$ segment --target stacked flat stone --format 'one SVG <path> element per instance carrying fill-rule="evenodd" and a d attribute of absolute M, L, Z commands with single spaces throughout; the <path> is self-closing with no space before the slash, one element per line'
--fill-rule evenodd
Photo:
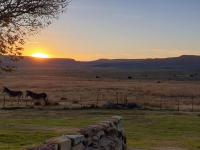
<path fill-rule="evenodd" d="M 87 128 L 80 129 L 79 133 L 82 135 L 66 135 L 48 140 L 45 145 L 36 148 L 28 149 L 29 150 L 126 150 L 126 138 L 123 126 L 122 125 L 122 117 L 118 116 L 114 116 L 109 119 L 110 120 L 104 121 L 103 121 L 95 125 L 88 126 Z"/>

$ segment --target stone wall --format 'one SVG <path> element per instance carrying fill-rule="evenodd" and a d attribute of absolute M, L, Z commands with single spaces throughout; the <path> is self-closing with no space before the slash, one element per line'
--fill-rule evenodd
<path fill-rule="evenodd" d="M 119 116 L 114 116 L 109 119 L 105 121 L 99 122 L 98 124 L 89 126 L 86 128 L 80 129 L 79 133 L 81 134 L 79 135 L 64 135 L 60 137 L 55 138 L 48 140 L 44 145 L 34 148 L 30 148 L 26 150 L 126 150 L 126 138 L 123 126 L 122 125 L 122 118 Z"/>

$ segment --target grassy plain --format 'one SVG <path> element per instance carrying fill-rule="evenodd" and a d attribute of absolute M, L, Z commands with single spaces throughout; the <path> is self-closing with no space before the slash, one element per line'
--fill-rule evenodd
<path fill-rule="evenodd" d="M 56 136 L 66 134 L 70 134 L 77 133 L 78 128 L 85 127 L 92 124 L 109 117 L 113 115 L 120 115 L 124 117 L 124 125 L 126 132 L 128 140 L 128 146 L 132 148 L 138 148 L 148 150 L 150 149 L 163 148 L 163 149 L 169 147 L 180 148 L 190 150 L 195 150 L 200 149 L 200 117 L 198 113 L 182 113 L 162 111 L 163 112 L 156 111 L 122 110 L 50 110 L 28 109 L 20 109 L 16 110 L 0 110 L 0 149 L 5 150 L 19 150 L 24 148 L 28 146 L 33 146 L 41 143 L 47 139 Z"/>
<path fill-rule="evenodd" d="M 129 80 L 123 76 L 119 74 L 120 79 L 113 78 L 112 80 L 111 75 L 115 76 L 118 74 L 114 72 L 113 73 L 109 72 L 100 78 L 95 78 L 100 72 L 95 72 L 88 74 L 84 71 L 80 72 L 76 70 L 63 70 L 56 69 L 52 70 L 46 69 L 33 69 L 27 70 L 20 70 L 13 73 L 1 74 L 0 86 L 6 86 L 14 90 L 21 90 L 25 92 L 25 90 L 32 90 L 38 92 L 45 92 L 49 95 L 49 100 L 55 102 L 59 102 L 62 107 L 82 106 L 96 104 L 98 98 L 99 106 L 108 102 L 115 102 L 118 98 L 120 103 L 124 101 L 124 96 L 126 96 L 129 102 L 134 102 L 149 108 L 169 109 L 178 110 L 178 106 L 182 110 L 190 111 L 192 110 L 196 111 L 200 111 L 200 81 L 180 81 L 172 80 L 170 81 L 166 79 L 160 80 L 152 80 L 148 79 L 144 80 L 135 79 Z M 7 98 L 7 106 L 10 106 L 11 100 Z M 119 94 L 117 99 L 117 93 Z M 0 101 L 1 99 L 4 97 L 0 97 Z M 126 77 L 129 75 L 128 72 Z"/>
<path fill-rule="evenodd" d="M 7 73 L 1 74 L 1 78 L 0 85 L 8 87 L 15 90 L 20 90 L 24 91 L 28 89 L 38 92 L 46 92 L 49 96 L 49 100 L 55 102 L 59 102 L 59 106 L 35 108 L 27 108 L 24 103 L 19 105 L 12 102 L 13 100 L 6 98 L 6 105 L 7 109 L 0 109 L 0 149 L 5 150 L 17 150 L 22 149 L 28 146 L 32 146 L 37 145 L 49 138 L 65 134 L 72 134 L 77 132 L 78 128 L 86 126 L 107 118 L 113 115 L 120 115 L 124 117 L 124 124 L 128 140 L 128 146 L 132 148 L 138 148 L 148 150 L 160 148 L 164 150 L 170 147 L 180 148 L 190 150 L 195 150 L 200 149 L 200 113 L 197 112 L 200 110 L 200 101 L 199 97 L 200 86 L 199 81 L 174 81 L 162 80 L 159 82 L 156 80 L 135 80 L 137 79 L 128 80 L 124 77 L 117 79 L 102 77 L 97 79 L 95 72 L 89 76 L 84 76 L 82 72 L 75 72 L 68 70 L 45 70 L 32 69 L 28 70 L 20 70 L 11 74 Z M 121 93 L 121 101 L 123 101 L 123 95 L 127 95 L 128 101 L 137 103 L 149 108 L 154 108 L 158 110 L 162 103 L 162 110 L 158 111 L 138 110 L 103 110 L 99 109 L 95 110 L 67 110 L 73 106 L 79 106 L 95 104 L 99 94 L 99 105 L 103 104 L 109 101 L 116 101 L 116 92 Z M 177 110 L 177 105 L 179 101 L 180 105 L 180 110 L 184 110 L 184 112 L 170 111 L 166 109 L 172 109 Z M 190 112 L 192 109 L 192 96 L 196 96 L 193 102 L 193 108 L 195 112 Z M 20 107 L 24 107 L 20 109 L 14 109 L 14 107 Z M 2 96 L 0 100 L 4 100 Z"/>

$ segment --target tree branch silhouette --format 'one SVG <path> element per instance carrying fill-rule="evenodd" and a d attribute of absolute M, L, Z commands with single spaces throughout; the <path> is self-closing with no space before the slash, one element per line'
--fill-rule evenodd
<path fill-rule="evenodd" d="M 35 33 L 51 24 L 53 20 L 53 19 L 58 18 L 61 13 L 63 13 L 70 2 L 70 0 L 1 0 L 0 5 L 0 53 L 1 59 L 4 57 L 9 57 L 9 59 L 13 60 L 13 61 L 18 59 L 18 56 L 21 56 L 23 50 L 23 46 L 25 42 L 27 35 Z M 3 60 L 1 60 L 0 63 L 0 68 L 5 71 L 11 69 L 11 66 L 4 66 L 3 64 Z"/>

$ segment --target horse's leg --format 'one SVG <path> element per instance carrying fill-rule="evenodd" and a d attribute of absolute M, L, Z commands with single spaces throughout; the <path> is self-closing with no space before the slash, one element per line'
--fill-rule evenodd
<path fill-rule="evenodd" d="M 28 99 L 27 95 L 25 98 L 26 102 L 26 106 L 28 106 L 28 101 L 30 101 L 30 103 L 29 103 L 31 106 L 32 102 L 31 103 L 32 99 Z"/>
<path fill-rule="evenodd" d="M 23 104 L 23 97 L 21 96 L 19 96 L 19 103 Z"/>
<path fill-rule="evenodd" d="M 24 102 L 23 96 L 20 96 L 21 104 L 23 104 L 23 100 Z"/>
<path fill-rule="evenodd" d="M 12 105 L 16 106 L 14 105 L 16 104 L 15 101 L 16 101 L 15 97 L 11 97 L 13 98 L 10 97 L 11 101 Z"/>
<path fill-rule="evenodd" d="M 45 106 L 47 104 L 46 99 L 44 99 Z"/>
<path fill-rule="evenodd" d="M 28 104 L 28 97 L 26 96 L 24 96 L 24 100 L 26 101 L 26 107 Z"/>
<path fill-rule="evenodd" d="M 25 99 L 24 96 L 21 96 L 21 99 L 22 103 L 23 103 Z M 27 103 L 26 102 L 26 104 L 27 104 Z"/>
<path fill-rule="evenodd" d="M 43 99 L 45 103 L 46 106 L 47 104 L 47 100 L 48 99 L 44 98 Z"/>
<path fill-rule="evenodd" d="M 19 106 L 20 99 L 19 95 L 18 98 L 18 104 Z"/>
<path fill-rule="evenodd" d="M 5 94 L 4 96 L 3 105 L 3 109 L 5 107 L 5 103 L 6 99 L 5 98 Z"/>
<path fill-rule="evenodd" d="M 9 97 L 8 101 L 11 106 L 12 106 L 15 100 L 13 97 L 9 96 L 8 99 Z"/>
<path fill-rule="evenodd" d="M 25 97 L 26 105 L 27 106 L 28 99 Z"/>
<path fill-rule="evenodd" d="M 31 101 L 31 104 L 34 105 L 34 99 L 32 97 Z"/>

